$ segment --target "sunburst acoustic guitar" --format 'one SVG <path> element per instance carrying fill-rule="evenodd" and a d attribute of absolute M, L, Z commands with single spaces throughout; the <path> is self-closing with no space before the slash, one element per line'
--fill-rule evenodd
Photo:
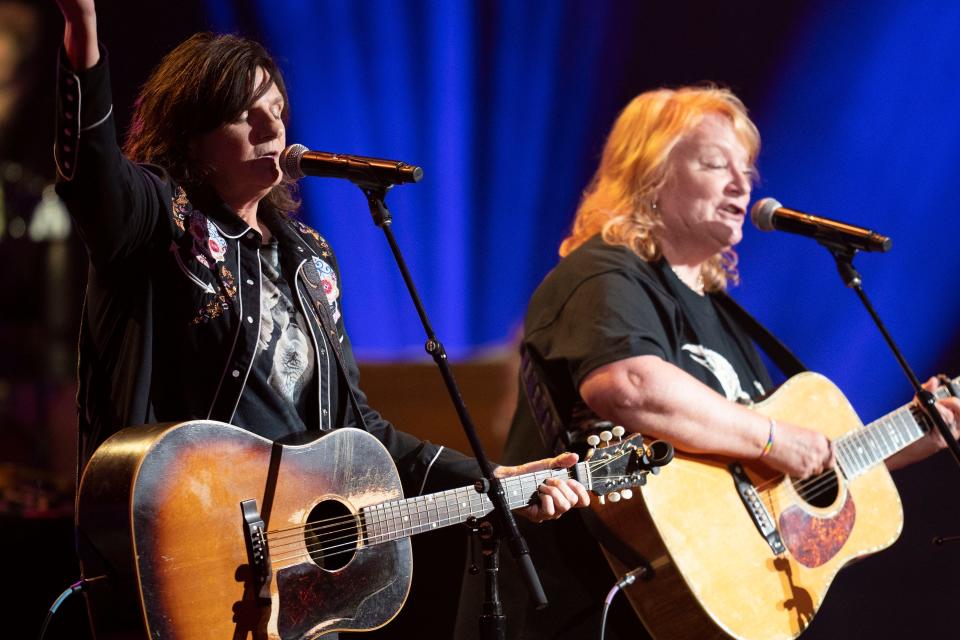
<path fill-rule="evenodd" d="M 604 545 L 604 551 L 616 575 L 645 566 L 646 576 L 625 589 L 630 602 L 651 633 L 659 639 L 737 638 L 743 640 L 794 639 L 810 624 L 837 572 L 848 562 L 891 546 L 901 532 L 903 521 L 902 502 L 883 460 L 922 437 L 928 430 L 915 407 L 908 405 L 864 426 L 841 391 L 822 375 L 805 372 L 790 379 L 754 409 L 765 415 L 816 428 L 834 441 L 837 461 L 834 470 L 806 480 L 788 479 L 760 465 L 677 452 L 673 462 L 662 470 L 654 490 L 641 489 L 642 499 L 608 505 L 594 511 L 600 543 L 614 535 L 615 544 Z M 938 397 L 949 396 L 948 386 L 939 388 Z"/>
<path fill-rule="evenodd" d="M 230 425 L 208 420 L 129 428 L 112 436 L 95 452 L 82 475 L 77 504 L 79 552 L 85 577 L 107 576 L 92 585 L 86 596 L 97 638 L 310 639 L 334 631 L 367 631 L 387 624 L 402 607 L 410 587 L 412 558 L 409 536 L 483 516 L 493 509 L 488 497 L 471 486 L 405 499 L 395 467 L 385 447 L 369 433 L 355 429 L 338 429 L 306 445 L 279 445 Z M 573 468 L 532 473 L 502 480 L 510 508 L 524 507 L 534 499 L 538 486 L 549 477 L 575 477 L 596 495 L 622 495 L 626 489 L 644 484 L 647 472 L 663 463 L 637 436 L 598 449 Z"/>

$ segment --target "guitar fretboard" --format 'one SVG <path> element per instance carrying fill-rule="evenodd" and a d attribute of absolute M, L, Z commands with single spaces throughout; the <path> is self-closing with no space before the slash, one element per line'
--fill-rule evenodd
<path fill-rule="evenodd" d="M 464 522 L 471 517 L 480 517 L 493 510 L 492 502 L 485 493 L 479 493 L 472 485 L 423 496 L 386 502 L 363 508 L 364 531 L 363 536 L 366 544 L 376 544 Z M 561 469 L 544 471 L 501 479 L 509 508 L 514 509 L 528 505 L 542 482 L 551 477 L 571 477 L 571 470 Z M 582 478 L 589 478 L 588 462 L 576 464 L 576 473 Z"/>
<path fill-rule="evenodd" d="M 850 479 L 860 475 L 902 449 L 923 437 L 930 427 L 926 424 L 927 418 L 919 408 L 911 404 L 900 408 L 862 428 L 853 430 L 834 442 L 837 460 L 845 476 Z M 951 394 L 947 388 L 941 387 L 933 393 L 939 399 L 947 397 Z M 955 384 L 960 381 L 959 377 L 951 381 Z"/>

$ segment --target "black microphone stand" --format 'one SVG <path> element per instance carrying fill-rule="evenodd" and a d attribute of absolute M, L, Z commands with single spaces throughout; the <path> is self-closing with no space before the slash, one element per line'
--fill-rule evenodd
<path fill-rule="evenodd" d="M 478 484 L 478 490 L 487 494 L 493 505 L 493 535 L 504 538 L 515 560 L 527 587 L 538 609 L 545 607 L 548 603 L 525 541 L 508 506 L 501 481 L 493 475 L 493 468 L 483 449 L 449 364 L 444 347 L 435 334 L 391 228 L 392 216 L 385 203 L 386 194 L 391 185 L 379 182 L 353 179 L 354 183 L 361 189 L 366 197 L 375 225 L 382 229 L 389 245 L 426 334 L 425 350 L 430 354 L 439 369 L 462 426 L 485 479 Z M 498 568 L 496 561 L 491 561 L 486 565 L 485 576 L 493 582 L 488 584 L 485 593 L 492 594 L 498 602 L 496 579 Z M 499 624 L 488 627 L 497 631 L 493 637 L 503 637 L 503 625 Z M 491 556 L 496 554 L 496 545 L 491 551 Z"/>
<path fill-rule="evenodd" d="M 940 433 L 958 464 L 960 464 L 960 446 L 935 406 L 936 400 L 934 394 L 924 389 L 894 341 L 862 288 L 862 277 L 853 266 L 852 261 L 858 250 L 845 244 L 821 240 L 818 242 L 828 249 L 834 257 L 840 275 L 845 285 L 855 291 L 883 336 L 914 389 L 920 406 L 932 423 Z"/>

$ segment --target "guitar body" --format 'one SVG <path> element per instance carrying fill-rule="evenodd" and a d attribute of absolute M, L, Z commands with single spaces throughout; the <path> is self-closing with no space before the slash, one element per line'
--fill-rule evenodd
<path fill-rule="evenodd" d="M 97 638 L 312 638 L 336 630 L 369 630 L 386 624 L 401 609 L 410 587 L 412 560 L 409 537 L 370 547 L 359 542 L 346 554 L 324 559 L 303 530 L 314 518 L 336 516 L 352 531 L 361 507 L 402 498 L 402 488 L 390 455 L 373 436 L 355 429 L 339 429 L 303 446 L 278 445 L 231 425 L 208 420 L 129 428 L 114 435 L 99 448 L 83 472 L 77 503 L 80 560 L 86 578 L 104 574 L 109 579 L 93 584 L 86 595 Z M 271 542 L 269 553 L 273 567 L 268 589 L 256 585 L 240 502 L 251 499 L 273 537 L 278 530 L 295 529 L 279 543 Z"/>
<path fill-rule="evenodd" d="M 728 460 L 677 453 L 673 461 L 662 469 L 655 485 L 641 488 L 642 499 L 612 504 L 593 510 L 601 528 L 628 547 L 626 553 L 608 545 L 603 550 L 616 574 L 621 576 L 641 562 L 652 569 L 652 579 L 639 579 L 624 592 L 653 636 L 666 639 L 693 638 L 787 639 L 796 637 L 809 625 L 837 572 L 850 561 L 890 546 L 900 534 L 904 518 L 898 492 L 883 463 L 848 481 L 837 473 L 832 490 L 819 491 L 814 504 L 799 497 L 798 483 L 756 464 L 742 466 L 781 534 L 786 549 L 778 554 L 761 534 L 737 490 Z M 825 377 L 806 372 L 787 381 L 775 394 L 754 408 L 762 414 L 818 429 L 833 440 L 863 425 L 842 393 Z"/>

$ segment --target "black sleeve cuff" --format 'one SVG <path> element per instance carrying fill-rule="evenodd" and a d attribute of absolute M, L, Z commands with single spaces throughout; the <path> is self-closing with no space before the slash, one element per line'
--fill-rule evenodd
<path fill-rule="evenodd" d="M 104 47 L 100 44 L 100 60 L 92 67 L 82 71 L 73 70 L 62 47 L 60 51 L 57 78 L 57 122 L 54 151 L 54 157 L 59 175 L 64 180 L 71 181 L 76 173 L 81 135 L 108 124 L 112 136 L 112 100 L 107 53 Z"/>

